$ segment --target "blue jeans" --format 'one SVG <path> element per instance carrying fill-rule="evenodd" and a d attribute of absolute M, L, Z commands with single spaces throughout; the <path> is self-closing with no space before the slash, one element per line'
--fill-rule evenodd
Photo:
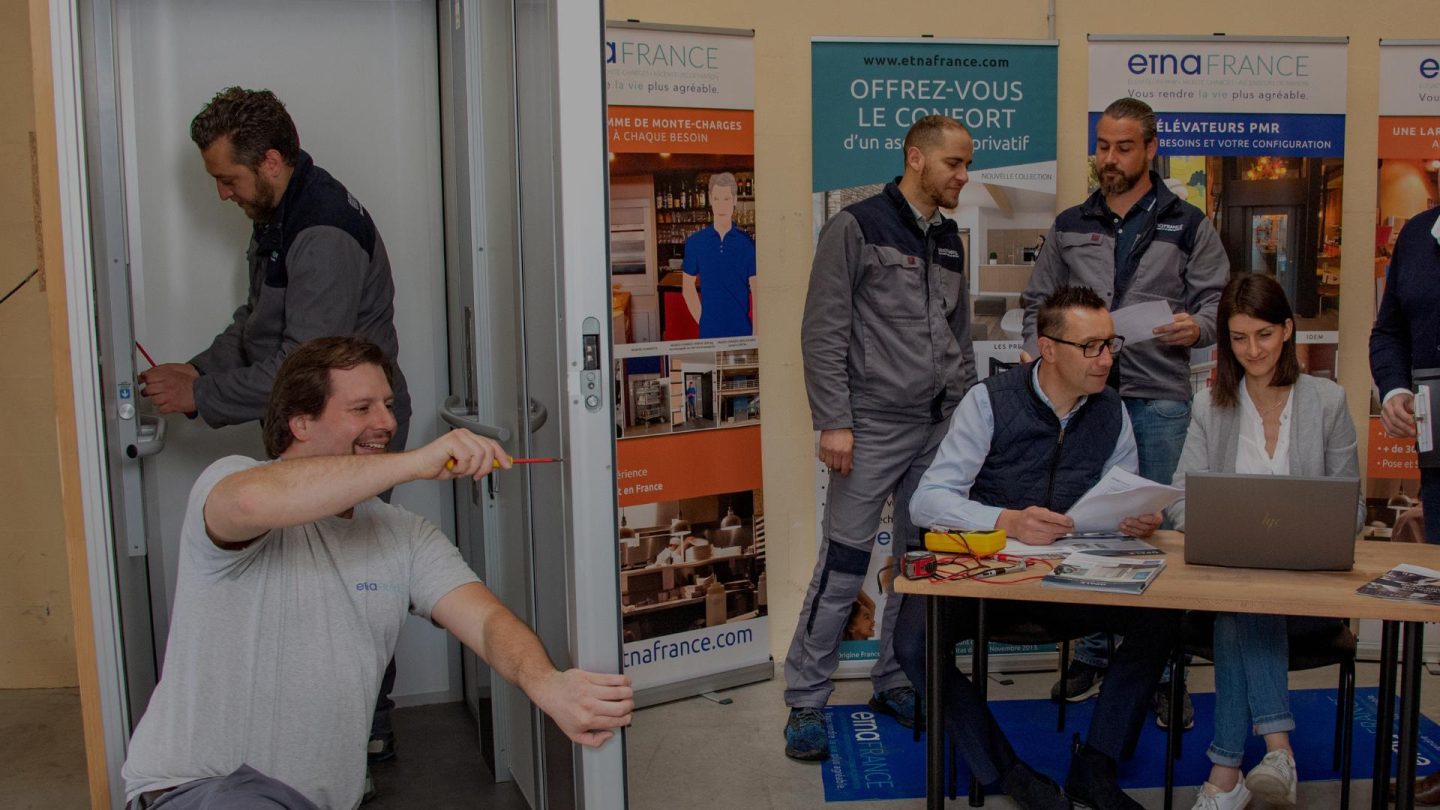
<path fill-rule="evenodd" d="M 1294 730 L 1295 723 L 1289 707 L 1288 672 L 1288 633 L 1286 616 L 1223 613 L 1216 615 L 1213 634 L 1214 670 L 1216 693 L 1214 736 L 1206 755 L 1215 765 L 1240 768 L 1245 742 L 1252 730 L 1258 735 Z"/>
<path fill-rule="evenodd" d="M 1182 452 L 1190 418 L 1190 403 L 1185 401 L 1140 399 L 1128 397 L 1123 400 L 1131 422 L 1138 449 L 1139 476 L 1164 484 L 1170 484 Z M 1102 633 L 1081 638 L 1074 646 L 1074 659 L 1100 669 L 1107 668 L 1109 642 Z M 1161 683 L 1169 683 L 1168 666 Z"/>

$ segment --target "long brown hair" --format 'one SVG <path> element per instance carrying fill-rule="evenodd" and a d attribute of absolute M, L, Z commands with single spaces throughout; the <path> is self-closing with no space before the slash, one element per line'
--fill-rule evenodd
<path fill-rule="evenodd" d="M 1238 401 L 1238 387 L 1245 370 L 1235 353 L 1229 337 L 1229 318 L 1238 315 L 1245 315 L 1282 327 L 1288 319 L 1293 323 L 1294 314 L 1282 288 L 1271 276 L 1252 273 L 1236 273 L 1222 292 L 1217 314 L 1217 371 L 1215 384 L 1211 389 L 1211 401 L 1219 407 L 1234 407 Z M 1283 346 L 1270 382 L 1271 387 L 1281 388 L 1294 384 L 1300 372 L 1296 348 L 1295 329 L 1291 333 Z"/>

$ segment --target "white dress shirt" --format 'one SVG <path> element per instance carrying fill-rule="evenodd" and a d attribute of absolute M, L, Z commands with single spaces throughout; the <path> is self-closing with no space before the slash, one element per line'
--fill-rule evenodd
<path fill-rule="evenodd" d="M 987 387 L 981 382 L 971 387 L 952 415 L 950 425 L 933 462 L 924 475 L 909 505 L 912 522 L 921 529 L 936 527 L 966 531 L 993 530 L 1003 509 L 971 500 L 968 495 L 989 453 L 994 431 L 993 410 Z M 1121 405 L 1122 427 L 1113 452 L 1104 465 L 1102 475 L 1117 465 L 1131 473 L 1138 471 L 1138 453 L 1127 409 Z M 1054 408 L 1038 382 L 1039 360 L 1031 370 L 1031 385 L 1047 406 Z M 1082 395 L 1067 414 L 1058 416 L 1063 428 L 1088 398 Z"/>

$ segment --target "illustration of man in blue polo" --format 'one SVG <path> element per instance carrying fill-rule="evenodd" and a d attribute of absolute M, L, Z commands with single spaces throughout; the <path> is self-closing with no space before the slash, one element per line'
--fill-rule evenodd
<path fill-rule="evenodd" d="M 712 175 L 709 181 L 709 200 L 713 216 L 712 224 L 694 233 L 685 241 L 683 267 L 683 296 L 689 312 L 698 323 L 700 339 L 752 335 L 751 299 L 756 271 L 755 243 L 749 235 L 733 225 L 738 185 L 734 174 L 725 172 Z"/>

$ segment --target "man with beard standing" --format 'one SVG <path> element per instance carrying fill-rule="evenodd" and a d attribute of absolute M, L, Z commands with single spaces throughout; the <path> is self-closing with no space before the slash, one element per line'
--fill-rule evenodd
<path fill-rule="evenodd" d="M 191 134 L 222 201 L 234 201 L 254 224 L 247 254 L 250 275 L 247 301 L 234 312 L 232 322 L 206 349 L 186 363 L 163 363 L 140 375 L 144 393 L 161 413 L 198 414 L 211 428 L 257 420 L 263 417 L 277 370 L 289 350 L 310 338 L 359 334 L 380 346 L 393 363 L 399 351 L 393 320 L 394 289 L 387 253 L 373 220 L 352 194 L 300 148 L 298 132 L 283 103 L 271 91 L 232 87 L 219 92 L 192 121 Z M 396 416 L 399 423 L 391 449 L 403 450 L 411 409 L 404 377 L 396 377 Z"/>
<path fill-rule="evenodd" d="M 297 129 L 283 103 L 270 91 L 230 87 L 216 94 L 191 123 L 190 134 L 222 201 L 234 201 L 254 224 L 248 248 L 249 281 L 247 301 L 235 311 L 228 327 L 188 363 L 164 363 L 140 375 L 143 393 L 161 413 L 197 414 L 214 429 L 263 418 L 277 372 L 290 350 L 313 337 L 360 336 L 378 345 L 393 365 L 398 361 L 398 340 L 393 321 L 394 287 L 386 249 L 372 218 L 351 193 L 301 149 Z M 375 713 L 370 753 L 376 760 L 393 757 L 394 741 L 389 715 L 394 704 L 388 697 L 396 676 L 393 660 L 385 674 Z M 394 453 L 404 450 L 412 408 L 406 382 L 397 365 L 393 382 L 395 429 L 387 448 Z"/>
<path fill-rule="evenodd" d="M 1173 322 L 1154 329 L 1155 338 L 1141 342 L 1132 337 L 1112 367 L 1109 384 L 1121 393 L 1138 444 L 1140 476 L 1169 485 L 1183 448 L 1190 417 L 1190 349 L 1215 343 L 1218 300 L 1229 276 L 1229 262 L 1215 228 L 1201 210 L 1175 196 L 1150 166 L 1158 147 L 1156 117 L 1148 103 L 1125 97 L 1110 104 L 1097 122 L 1094 160 L 1100 186 L 1084 203 L 1061 212 L 1048 234 L 1021 302 L 1025 305 L 1024 336 L 1027 353 L 1035 355 L 1037 310 L 1044 299 L 1061 286 L 1086 286 L 1098 293 L 1112 311 L 1145 301 L 1164 300 L 1173 312 Z M 1107 663 L 1108 641 L 1103 635 L 1089 637 L 1077 644 L 1069 679 L 1055 685 L 1051 696 L 1077 702 L 1096 693 Z M 1154 695 L 1158 723 L 1168 719 L 1169 686 L 1161 686 Z M 1182 712 L 1185 729 L 1193 726 L 1193 709 L 1186 692 Z"/>
<path fill-rule="evenodd" d="M 914 122 L 904 141 L 904 173 L 875 196 L 844 208 L 825 225 L 816 247 L 802 327 L 802 346 L 813 427 L 820 432 L 818 458 L 829 470 L 820 552 L 785 663 L 785 701 L 791 710 L 785 730 L 787 756 L 818 761 L 830 755 L 822 710 L 834 688 L 830 679 L 838 662 L 838 645 L 865 578 L 884 502 L 895 495 L 894 556 L 920 541 L 905 508 L 945 433 L 950 414 L 975 379 L 964 250 L 956 224 L 939 211 L 956 207 L 974 152 L 973 139 L 962 123 L 933 114 Z M 900 599 L 886 599 L 877 660 L 871 672 L 874 693 L 869 706 L 911 727 L 915 718 L 916 694 L 895 660 L 892 635 Z"/>

